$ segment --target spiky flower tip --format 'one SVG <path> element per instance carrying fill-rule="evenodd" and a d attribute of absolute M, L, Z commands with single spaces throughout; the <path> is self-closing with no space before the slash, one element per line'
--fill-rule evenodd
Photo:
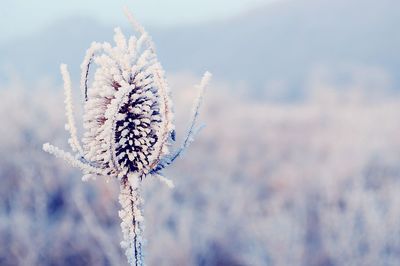
<path fill-rule="evenodd" d="M 143 265 L 143 232 L 142 200 L 140 192 L 140 181 L 147 176 L 155 176 L 171 187 L 172 181 L 162 176 L 159 172 L 170 164 L 189 146 L 199 129 L 196 125 L 203 93 L 211 76 L 207 71 L 199 86 L 199 95 L 195 102 L 188 131 L 181 146 L 169 153 L 169 147 L 175 139 L 175 131 L 169 87 L 164 77 L 164 72 L 157 58 L 153 44 L 148 34 L 133 18 L 127 11 L 128 18 L 140 37 L 131 36 L 128 41 L 119 28 L 116 28 L 114 37 L 115 47 L 108 43 L 93 43 L 88 50 L 82 64 L 81 85 L 85 100 L 84 109 L 84 135 L 82 139 L 83 146 L 78 139 L 74 120 L 70 77 L 66 65 L 60 65 L 64 84 L 67 123 L 65 129 L 70 132 L 69 143 L 74 155 L 47 143 L 42 146 L 45 151 L 69 162 L 72 166 L 80 168 L 83 172 L 83 181 L 99 176 L 118 179 L 121 185 L 121 192 L 119 198 L 122 208 L 119 214 L 122 220 L 121 226 L 124 237 L 121 246 L 126 249 L 126 254 L 131 265 Z M 88 87 L 89 69 L 94 63 L 97 67 L 92 82 Z"/>

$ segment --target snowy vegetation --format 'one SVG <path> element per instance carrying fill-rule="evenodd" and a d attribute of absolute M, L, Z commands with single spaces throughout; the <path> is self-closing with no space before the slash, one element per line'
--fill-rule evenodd
<path fill-rule="evenodd" d="M 397 27 L 400 3 L 393 0 L 360 0 L 346 1 L 294 0 L 279 1 L 233 18 L 172 28 L 154 28 L 151 32 L 158 46 L 157 55 L 167 70 L 171 99 L 151 39 L 136 22 L 131 21 L 137 32 L 125 26 L 124 32 L 137 37 L 126 38 L 118 28 L 111 44 L 95 43 L 89 48 L 82 67 L 82 77 L 79 81 L 79 61 L 91 40 L 111 41 L 112 29 L 87 18 L 59 20 L 40 32 L 0 44 L 0 265 L 118 265 L 141 264 L 167 266 L 285 266 L 400 265 L 400 81 L 398 73 L 400 40 Z M 206 100 L 199 116 L 202 92 L 209 78 L 207 73 L 197 88 L 193 88 L 205 66 L 210 68 L 217 78 L 206 95 Z M 184 160 L 175 160 L 192 141 L 195 133 L 202 128 L 197 121 L 205 122 L 206 127 L 187 151 Z M 65 159 L 81 171 L 43 152 L 42 144 L 48 141 L 44 149 Z M 125 128 L 131 123 L 147 125 L 131 135 Z M 139 108 L 128 108 L 139 94 L 144 96 Z M 60 76 L 57 64 L 67 61 L 69 68 L 62 64 Z M 108 120 L 114 120 L 119 127 L 115 129 Z M 175 139 L 180 145 L 174 149 L 171 145 Z M 132 84 L 139 89 L 130 95 Z M 64 81 L 65 100 L 62 94 L 62 77 Z M 150 71 L 154 77 L 139 74 Z M 173 108 L 175 112 L 174 122 L 170 115 Z M 138 114 L 142 115 L 137 119 L 129 119 Z"/>
<path fill-rule="evenodd" d="M 239 92 L 232 92 L 220 84 L 212 87 L 208 92 L 202 119 L 207 126 L 182 161 L 178 161 L 166 174 L 175 180 L 175 187 L 172 191 L 153 179 L 144 179 L 142 188 L 145 202 L 146 231 L 146 262 L 150 265 L 397 265 L 400 260 L 400 228 L 400 142 L 398 136 L 399 129 L 400 99 L 393 97 L 372 98 L 356 89 L 341 93 L 322 85 L 301 104 L 268 104 L 246 100 Z M 65 147 L 64 114 L 60 104 L 63 100 L 58 90 L 38 89 L 17 84 L 0 89 L 0 99 L 8 99 L 0 104 L 0 120 L 4 126 L 0 128 L 0 174 L 2 182 L 0 189 L 0 265 L 127 265 L 126 258 L 119 244 L 122 237 L 117 214 L 119 187 L 116 182 L 107 183 L 100 179 L 83 185 L 79 179 L 79 172 L 72 170 L 61 161 L 52 159 L 40 149 L 44 141 L 51 140 L 60 147 Z M 188 89 L 196 80 L 188 76 L 176 76 L 169 81 L 174 90 L 177 132 L 182 132 L 196 90 Z"/>

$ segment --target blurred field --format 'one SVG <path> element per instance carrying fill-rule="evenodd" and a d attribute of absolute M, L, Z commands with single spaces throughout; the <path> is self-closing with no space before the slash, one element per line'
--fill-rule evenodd
<path fill-rule="evenodd" d="M 262 102 L 249 99 L 242 90 L 233 92 L 224 83 L 214 82 L 206 96 L 201 118 L 207 125 L 184 157 L 167 171 L 166 175 L 174 180 L 176 186 L 172 191 L 156 180 L 144 180 L 145 208 L 148 265 L 398 265 L 400 261 L 400 147 L 400 98 L 367 94 L 361 87 L 338 90 L 322 84 L 302 101 L 295 103 Z M 86 183 L 81 182 L 79 172 L 72 170 L 62 162 L 40 151 L 42 143 L 49 140 L 63 147 L 65 138 L 62 90 L 46 89 L 45 85 L 35 89 L 21 83 L 0 88 L 0 178 L 0 265 L 126 265 L 126 260 L 119 246 L 121 237 L 118 214 L 118 185 L 114 182 L 107 183 L 102 180 Z M 176 107 L 179 141 L 195 91 L 192 86 L 197 80 L 187 75 L 175 75 L 171 80 Z"/>

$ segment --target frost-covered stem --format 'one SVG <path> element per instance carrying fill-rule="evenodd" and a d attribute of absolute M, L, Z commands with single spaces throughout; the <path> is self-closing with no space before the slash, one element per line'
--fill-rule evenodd
<path fill-rule="evenodd" d="M 67 67 L 67 65 L 63 64 L 61 64 L 60 68 L 64 83 L 65 105 L 66 117 L 67 119 L 66 130 L 70 132 L 70 138 L 68 141 L 73 151 L 78 151 L 82 156 L 83 152 L 83 151 L 81 146 L 77 137 L 77 130 L 75 124 L 75 120 L 73 114 L 72 92 L 70 75 L 69 74 Z"/>
<path fill-rule="evenodd" d="M 80 85 L 81 91 L 83 92 L 86 102 L 88 99 L 88 79 L 90 67 L 93 61 L 93 58 L 95 53 L 101 51 L 104 47 L 99 43 L 95 42 L 94 41 L 86 52 L 84 59 L 81 65 L 81 76 Z"/>
<path fill-rule="evenodd" d="M 195 135 L 202 129 L 202 126 L 196 127 L 199 114 L 199 110 L 203 99 L 205 89 L 207 86 L 212 76 L 210 72 L 207 71 L 203 76 L 202 80 L 198 86 L 199 90 L 198 95 L 195 101 L 193 106 L 192 113 L 187 132 L 183 142 L 179 148 L 169 156 L 160 162 L 157 166 L 151 173 L 156 174 L 163 169 L 169 165 L 182 154 L 185 150 L 194 140 Z"/>
<path fill-rule="evenodd" d="M 199 110 L 203 99 L 205 89 L 207 86 L 211 78 L 211 73 L 207 71 L 203 76 L 203 77 L 198 87 L 199 89 L 198 95 L 195 101 L 193 106 L 192 115 L 190 121 L 190 125 L 187 132 L 186 137 L 181 147 L 175 156 L 172 161 L 187 147 L 190 145 L 193 140 L 194 135 L 200 130 L 195 128 L 195 126 L 196 126 L 199 114 Z"/>
<path fill-rule="evenodd" d="M 46 152 L 64 160 L 74 167 L 80 168 L 82 170 L 86 173 L 91 173 L 99 175 L 107 175 L 107 171 L 103 169 L 95 167 L 96 166 L 91 166 L 89 162 L 88 162 L 83 158 L 82 157 L 78 158 L 75 157 L 69 153 L 62 150 L 57 147 L 52 145 L 48 143 L 44 143 L 42 149 Z"/>
<path fill-rule="evenodd" d="M 124 239 L 121 243 L 121 245 L 126 251 L 126 255 L 131 266 L 144 266 L 143 249 L 143 223 L 144 221 L 141 209 L 142 205 L 142 201 L 138 179 L 132 182 L 132 176 L 129 183 L 128 178 L 123 178 L 121 181 L 121 188 L 119 199 L 122 209 L 119 213 L 121 220 L 122 218 L 121 226 Z"/>
<path fill-rule="evenodd" d="M 88 99 L 88 93 L 87 95 L 88 87 L 88 79 L 90 67 L 92 61 L 92 57 L 90 57 L 85 67 L 85 71 L 83 71 L 84 75 L 84 79 L 83 84 L 85 84 L 81 87 L 84 87 L 84 95 L 86 102 Z"/>

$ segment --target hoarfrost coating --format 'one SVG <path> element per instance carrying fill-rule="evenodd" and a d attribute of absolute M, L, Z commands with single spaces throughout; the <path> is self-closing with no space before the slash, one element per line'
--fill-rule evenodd
<path fill-rule="evenodd" d="M 87 52 L 81 66 L 81 88 L 85 98 L 83 122 L 84 128 L 82 143 L 78 139 L 73 112 L 71 80 L 66 64 L 61 65 L 61 73 L 64 81 L 66 121 L 65 129 L 70 133 L 69 143 L 74 155 L 47 143 L 42 146 L 45 151 L 63 159 L 83 171 L 83 181 L 100 176 L 119 179 L 121 186 L 120 201 L 122 208 L 119 214 L 122 220 L 121 224 L 124 240 L 120 245 L 125 249 L 130 265 L 143 265 L 143 230 L 142 201 L 140 193 L 140 181 L 147 176 L 156 176 L 170 187 L 174 186 L 172 181 L 162 176 L 159 172 L 173 162 L 192 141 L 194 136 L 201 128 L 196 125 L 204 90 L 210 80 L 211 74 L 206 72 L 199 86 L 199 95 L 195 102 L 187 134 L 181 146 L 170 153 L 171 142 L 175 141 L 175 127 L 173 121 L 173 111 L 169 88 L 164 76 L 164 72 L 155 52 L 154 45 L 145 30 L 127 13 L 128 18 L 140 37 L 131 36 L 128 40 L 119 28 L 115 28 L 114 44 L 93 42 Z M 97 66 L 92 83 L 88 85 L 90 69 L 93 64 Z"/>

